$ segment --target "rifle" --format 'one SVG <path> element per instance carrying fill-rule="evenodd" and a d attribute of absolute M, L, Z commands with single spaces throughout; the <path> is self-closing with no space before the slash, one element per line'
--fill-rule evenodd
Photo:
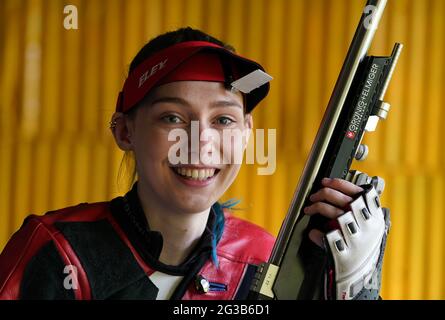
<path fill-rule="evenodd" d="M 361 142 L 365 132 L 375 131 L 379 119 L 386 119 L 390 106 L 383 99 L 403 46 L 399 43 L 395 44 L 392 54 L 388 57 L 367 56 L 367 53 L 388 0 L 368 0 L 362 15 L 329 102 L 288 211 L 268 262 L 259 266 L 252 282 L 248 299 L 274 299 L 283 300 L 306 299 L 317 299 L 321 297 L 322 282 L 325 259 L 321 259 L 316 263 L 311 264 L 309 273 L 305 263 L 303 244 L 308 227 L 324 227 L 329 219 L 319 216 L 310 218 L 303 213 L 303 208 L 309 204 L 309 196 L 321 188 L 321 179 L 325 177 L 346 179 L 357 184 L 357 179 L 375 183 L 382 190 L 382 181 L 375 179 L 363 178 L 358 171 L 349 171 L 353 158 L 364 161 L 369 150 Z"/>

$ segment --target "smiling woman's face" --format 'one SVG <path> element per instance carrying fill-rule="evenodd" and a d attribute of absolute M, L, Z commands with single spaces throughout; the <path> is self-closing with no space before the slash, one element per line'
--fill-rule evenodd
<path fill-rule="evenodd" d="M 243 109 L 243 99 L 241 93 L 234 93 L 225 89 L 222 83 L 201 81 L 179 81 L 162 85 L 154 89 L 143 105 L 136 110 L 136 114 L 128 123 L 132 147 L 135 154 L 138 179 L 140 185 L 149 197 L 148 201 L 156 201 L 159 206 L 175 211 L 187 213 L 201 212 L 207 209 L 218 200 L 233 182 L 240 168 L 240 161 L 233 162 L 233 156 L 237 150 L 244 150 L 245 144 L 244 139 L 240 139 L 239 134 L 228 140 L 222 138 L 228 134 L 241 131 L 245 132 L 252 127 L 252 119 L 250 114 L 245 115 Z M 169 155 L 171 148 L 178 145 L 178 141 L 169 141 L 169 133 L 175 129 L 184 130 L 187 134 L 188 153 L 185 158 L 187 162 L 173 165 Z M 199 140 L 194 141 L 201 151 L 205 150 L 206 157 L 214 159 L 212 163 L 204 161 L 201 153 L 201 161 L 191 164 L 191 137 Z M 191 121 L 198 121 L 199 127 L 199 136 L 195 137 L 191 136 Z M 212 138 L 200 142 L 199 137 L 203 130 Z M 228 163 L 228 154 L 232 163 Z"/>

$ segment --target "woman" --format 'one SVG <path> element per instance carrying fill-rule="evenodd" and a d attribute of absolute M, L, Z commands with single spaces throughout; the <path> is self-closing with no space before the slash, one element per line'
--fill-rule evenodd
<path fill-rule="evenodd" d="M 13 236 L 0 257 L 0 297 L 4 299 L 233 299 L 246 297 L 256 265 L 268 259 L 275 239 L 258 226 L 231 216 L 227 208 L 231 204 L 219 204 L 218 200 L 233 182 L 241 166 L 234 156 L 236 150 L 244 150 L 253 121 L 250 111 L 269 93 L 268 77 L 260 65 L 235 54 L 233 49 L 201 31 L 185 28 L 159 36 L 145 45 L 136 56 L 130 66 L 129 76 L 119 97 L 115 113 L 112 117 L 111 130 L 118 146 L 130 157 L 134 157 L 137 181 L 126 195 L 104 203 L 82 204 L 48 213 L 43 216 L 30 216 Z M 363 189 L 347 181 L 327 179 L 323 183 L 325 188 L 311 196 L 312 204 L 304 210 L 308 215 L 319 214 L 334 219 L 343 215 L 344 210 Z M 309 235 L 314 242 L 322 246 L 323 233 L 314 229 Z M 243 139 L 236 135 L 228 141 L 222 141 L 223 132 L 241 132 Z M 198 129 L 199 141 L 193 136 L 193 128 Z M 337 266 L 341 262 L 333 256 Z"/>

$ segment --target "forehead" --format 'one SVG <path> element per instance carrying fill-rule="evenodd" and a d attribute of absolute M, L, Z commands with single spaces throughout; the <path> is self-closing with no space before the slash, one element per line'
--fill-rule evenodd
<path fill-rule="evenodd" d="M 161 85 L 152 90 L 147 98 L 147 102 L 149 103 L 161 98 L 168 97 L 178 97 L 190 102 L 198 102 L 203 103 L 208 102 L 210 103 L 223 100 L 236 102 L 242 106 L 243 106 L 243 95 L 239 92 L 233 92 L 225 88 L 224 84 L 220 82 L 202 81 L 178 81 Z"/>

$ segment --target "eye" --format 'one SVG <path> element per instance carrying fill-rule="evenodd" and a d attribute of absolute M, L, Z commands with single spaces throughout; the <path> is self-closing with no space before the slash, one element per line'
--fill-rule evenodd
<path fill-rule="evenodd" d="M 219 125 L 226 126 L 228 126 L 235 122 L 235 121 L 228 117 L 224 116 L 223 116 L 221 117 L 220 117 L 216 119 L 216 123 Z"/>
<path fill-rule="evenodd" d="M 163 117 L 162 116 L 162 120 L 166 122 L 167 123 L 172 124 L 176 124 L 183 123 L 183 120 L 179 117 L 175 115 L 167 115 Z"/>

